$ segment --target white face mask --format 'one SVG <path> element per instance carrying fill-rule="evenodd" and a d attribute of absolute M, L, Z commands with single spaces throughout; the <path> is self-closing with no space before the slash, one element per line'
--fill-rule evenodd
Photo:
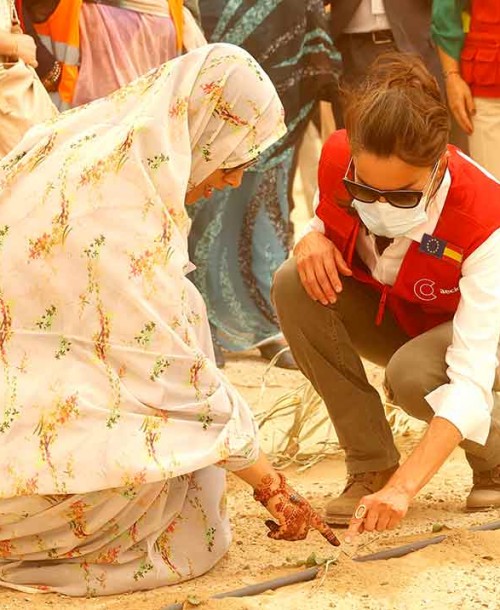
<path fill-rule="evenodd" d="M 361 220 L 368 230 L 375 235 L 391 238 L 395 238 L 405 236 L 411 230 L 428 221 L 428 216 L 426 212 L 429 201 L 429 195 L 432 191 L 435 180 L 441 163 L 437 162 L 433 171 L 430 176 L 423 195 L 419 203 L 415 208 L 405 209 L 393 206 L 387 202 L 382 202 L 378 201 L 371 203 L 367 203 L 354 199 L 351 205 L 358 213 Z"/>
<path fill-rule="evenodd" d="M 426 208 L 428 200 L 428 196 L 423 196 L 416 208 L 406 209 L 397 208 L 386 202 L 365 203 L 354 199 L 351 205 L 358 213 L 361 220 L 368 230 L 375 235 L 391 238 L 395 238 L 403 236 L 413 229 L 427 221 L 428 217 L 426 212 Z"/>

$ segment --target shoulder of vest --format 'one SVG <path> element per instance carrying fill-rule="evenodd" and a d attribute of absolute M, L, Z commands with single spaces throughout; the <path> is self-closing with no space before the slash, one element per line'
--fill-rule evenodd
<path fill-rule="evenodd" d="M 470 253 L 490 236 L 495 231 L 500 228 L 500 184 L 493 180 L 471 161 L 461 155 L 455 147 L 450 147 L 449 169 L 451 177 L 451 183 L 446 202 L 434 234 L 438 237 L 446 239 Z"/>
<path fill-rule="evenodd" d="M 457 212 L 467 215 L 471 215 L 479 221 L 484 216 L 493 219 L 500 219 L 500 183 L 491 177 L 479 165 L 465 157 L 454 147 L 450 147 L 449 168 L 451 179 L 451 183 L 446 203 L 452 204 L 457 208 Z"/>
<path fill-rule="evenodd" d="M 321 196 L 329 200 L 334 201 L 339 199 L 343 201 L 349 198 L 343 185 L 342 181 L 348 166 L 351 154 L 347 134 L 345 130 L 337 130 L 328 138 L 323 147 L 320 160 L 318 174 L 318 184 Z"/>
<path fill-rule="evenodd" d="M 323 145 L 322 154 L 325 158 L 325 160 L 332 161 L 343 159 L 346 157 L 350 159 L 350 147 L 346 130 L 344 129 L 340 129 L 335 131 L 331 134 Z"/>

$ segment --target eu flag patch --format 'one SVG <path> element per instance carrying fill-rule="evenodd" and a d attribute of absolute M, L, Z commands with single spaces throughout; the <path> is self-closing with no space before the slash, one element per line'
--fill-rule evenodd
<path fill-rule="evenodd" d="M 428 234 L 424 234 L 420 244 L 419 251 L 439 259 L 445 260 L 460 265 L 463 259 L 463 250 L 447 241 Z"/>

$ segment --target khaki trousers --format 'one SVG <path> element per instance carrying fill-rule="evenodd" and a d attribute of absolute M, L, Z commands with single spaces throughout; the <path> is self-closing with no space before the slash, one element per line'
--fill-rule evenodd
<path fill-rule="evenodd" d="M 474 132 L 469 136 L 469 148 L 470 156 L 500 181 L 500 98 L 485 98 L 475 97 L 474 102 L 476 109 L 476 113 L 473 119 Z"/>
<path fill-rule="evenodd" d="M 386 384 L 394 402 L 410 415 L 424 421 L 430 421 L 435 414 L 423 397 L 433 390 L 449 381 L 446 372 L 445 353 L 452 340 L 452 322 L 445 323 L 411 340 L 399 327 L 388 310 L 380 326 L 374 324 L 379 302 L 378 294 L 361 283 L 349 278 L 343 278 L 343 289 L 336 304 L 324 306 L 310 298 L 302 287 L 294 258 L 284 263 L 276 273 L 273 288 L 273 298 L 282 330 L 299 367 L 325 402 L 342 447 L 345 451 L 347 470 L 351 473 L 385 470 L 398 463 L 399 457 L 379 394 L 368 380 L 360 357 L 386 368 Z M 496 393 L 490 432 L 485 447 L 467 440 L 461 443 L 471 467 L 477 472 L 491 469 L 500 463 L 500 400 Z"/>

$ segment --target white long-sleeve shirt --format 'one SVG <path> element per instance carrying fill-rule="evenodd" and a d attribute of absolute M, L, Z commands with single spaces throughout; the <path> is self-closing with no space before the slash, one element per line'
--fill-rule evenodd
<path fill-rule="evenodd" d="M 498 365 L 500 332 L 500 228 L 486 240 L 463 262 L 461 279 L 459 283 L 461 298 L 453 320 L 453 338 L 446 355 L 448 382 L 428 394 L 425 398 L 437 416 L 447 419 L 457 427 L 464 438 L 483 444 L 485 443 L 490 429 L 493 398 L 492 390 Z M 376 246 L 374 235 L 360 229 L 356 245 L 356 251 L 375 279 L 386 285 L 394 284 L 404 257 L 413 241 L 421 242 L 424 234 L 433 234 L 448 194 L 451 178 L 447 170 L 440 187 L 428 210 L 428 220 L 402 237 L 396 239 L 380 254 Z M 323 222 L 316 215 L 310 221 L 303 234 L 314 230 L 324 233 L 325 229 Z M 469 162 L 476 164 L 466 156 L 462 155 Z"/>

